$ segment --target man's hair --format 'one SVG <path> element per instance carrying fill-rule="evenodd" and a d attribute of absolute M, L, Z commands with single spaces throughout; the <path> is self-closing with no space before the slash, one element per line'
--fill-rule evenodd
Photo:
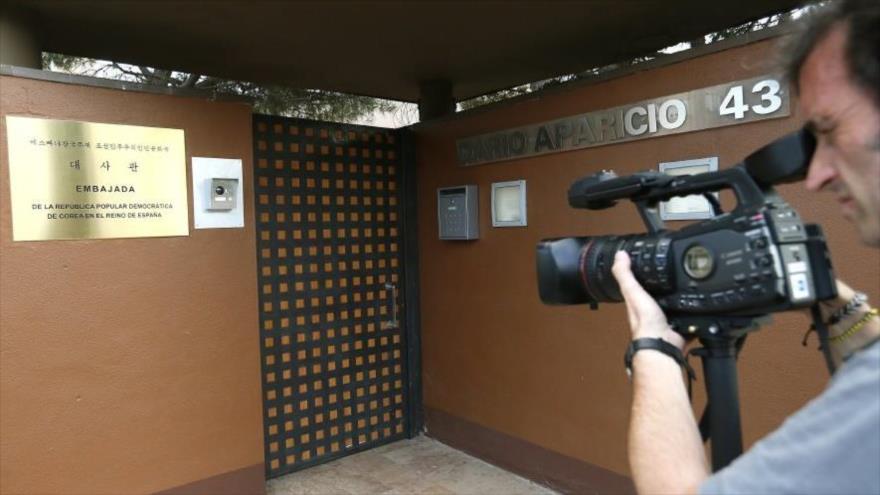
<path fill-rule="evenodd" d="M 794 89 L 798 89 L 799 74 L 807 58 L 818 43 L 824 39 L 835 26 L 842 25 L 848 27 L 845 51 L 845 60 L 848 71 L 854 82 L 867 91 L 876 105 L 880 106 L 880 0 L 842 0 L 820 8 L 820 12 L 813 14 L 805 31 L 791 48 L 787 70 L 787 77 L 793 82 Z"/>

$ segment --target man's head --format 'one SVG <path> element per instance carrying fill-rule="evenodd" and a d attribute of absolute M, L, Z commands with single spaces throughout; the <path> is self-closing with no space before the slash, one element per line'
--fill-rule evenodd
<path fill-rule="evenodd" d="M 806 185 L 809 190 L 826 190 L 834 193 L 841 205 L 844 216 L 855 223 L 864 242 L 880 248 L 880 3 L 875 0 L 843 1 L 833 12 L 822 17 L 804 37 L 795 52 L 789 73 L 800 94 L 800 107 L 809 127 L 817 137 L 817 147 L 810 165 Z"/>

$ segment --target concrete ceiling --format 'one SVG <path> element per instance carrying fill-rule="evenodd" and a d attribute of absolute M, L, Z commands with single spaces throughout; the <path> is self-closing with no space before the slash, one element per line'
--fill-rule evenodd
<path fill-rule="evenodd" d="M 803 1 L 785 0 L 674 0 L 504 1 L 308 1 L 147 1 L 13 0 L 13 4 L 33 13 L 43 50 L 264 83 L 276 83 L 417 102 L 420 82 L 438 79 L 450 80 L 457 100 L 559 75 L 578 72 L 644 54 L 707 33 L 795 7 Z"/>

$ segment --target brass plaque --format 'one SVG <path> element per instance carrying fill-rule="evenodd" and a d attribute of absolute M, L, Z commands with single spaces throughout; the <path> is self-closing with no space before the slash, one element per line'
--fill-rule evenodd
<path fill-rule="evenodd" d="M 189 235 L 184 130 L 6 116 L 12 212 L 13 239 L 17 241 L 185 236 Z"/>

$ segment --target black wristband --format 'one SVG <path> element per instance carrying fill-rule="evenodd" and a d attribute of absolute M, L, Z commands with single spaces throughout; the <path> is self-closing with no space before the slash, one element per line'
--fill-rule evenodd
<path fill-rule="evenodd" d="M 679 348 L 660 338 L 640 338 L 630 342 L 625 354 L 624 359 L 627 373 L 631 378 L 632 374 L 632 363 L 635 353 L 641 350 L 646 349 L 656 350 L 661 352 L 674 359 L 680 366 L 684 368 L 691 379 L 695 379 L 695 374 Z"/>

